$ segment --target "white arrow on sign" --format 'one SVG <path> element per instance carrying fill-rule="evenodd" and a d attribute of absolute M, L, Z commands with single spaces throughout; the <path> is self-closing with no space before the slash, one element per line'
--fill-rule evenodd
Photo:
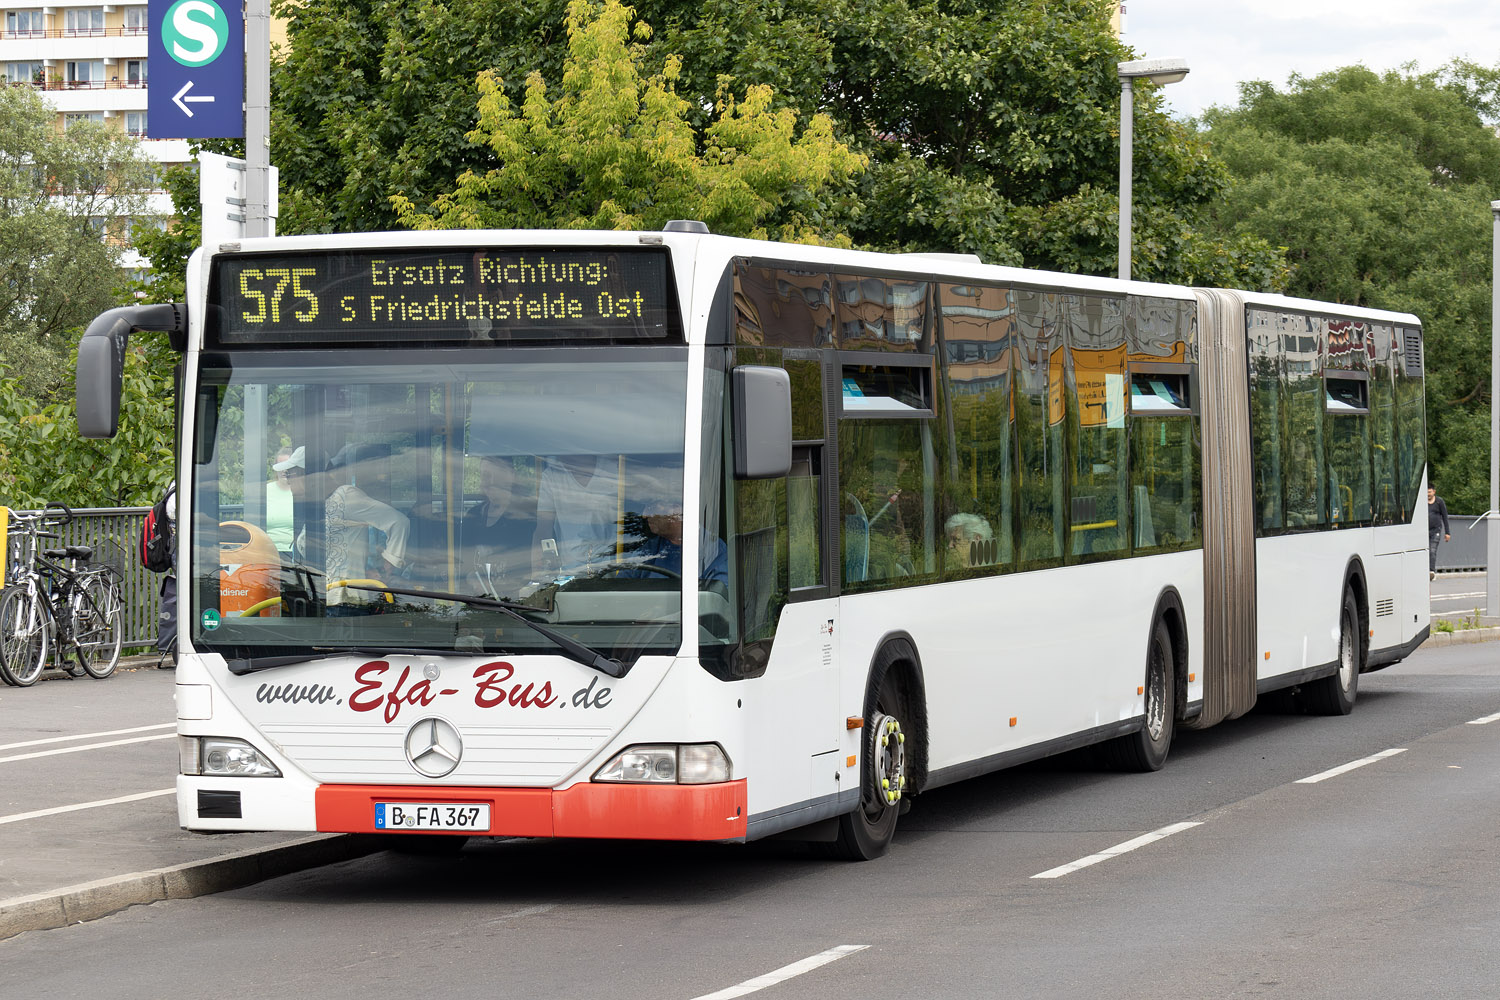
<path fill-rule="evenodd" d="M 211 95 L 193 96 L 185 96 L 194 85 L 194 81 L 188 80 L 174 96 L 173 101 L 189 119 L 194 116 L 194 112 L 185 102 L 191 103 L 214 102 L 215 97 Z"/>

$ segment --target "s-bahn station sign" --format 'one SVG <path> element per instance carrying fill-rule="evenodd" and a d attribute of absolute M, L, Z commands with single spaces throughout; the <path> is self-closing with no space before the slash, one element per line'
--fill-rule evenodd
<path fill-rule="evenodd" d="M 240 138 L 244 136 L 244 23 L 241 4 L 222 0 L 148 0 L 149 64 L 147 137 L 152 138 Z"/>

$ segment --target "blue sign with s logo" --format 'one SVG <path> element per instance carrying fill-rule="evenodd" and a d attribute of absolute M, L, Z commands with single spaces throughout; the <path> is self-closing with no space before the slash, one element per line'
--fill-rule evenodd
<path fill-rule="evenodd" d="M 231 4 L 227 11 L 219 0 L 148 0 L 149 41 L 148 48 L 149 67 L 147 136 L 151 138 L 239 138 L 244 136 L 244 23 L 240 4 Z"/>

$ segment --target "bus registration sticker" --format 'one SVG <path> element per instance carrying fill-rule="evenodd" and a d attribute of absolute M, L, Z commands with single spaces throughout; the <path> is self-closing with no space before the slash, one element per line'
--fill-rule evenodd
<path fill-rule="evenodd" d="M 490 803 L 425 803 L 406 802 L 394 803 L 376 802 L 374 806 L 374 826 L 378 830 L 487 832 L 490 827 Z"/>

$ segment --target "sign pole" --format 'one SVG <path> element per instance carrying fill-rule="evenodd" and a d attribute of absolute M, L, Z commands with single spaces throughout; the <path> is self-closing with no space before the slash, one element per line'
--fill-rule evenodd
<path fill-rule="evenodd" d="M 246 24 L 245 141 L 247 170 L 245 235 L 250 238 L 274 235 L 271 207 L 270 154 L 269 149 L 269 90 L 270 0 L 246 0 L 245 13 Z"/>
<path fill-rule="evenodd" d="M 1491 341 L 1491 443 L 1489 489 L 1489 516 L 1486 520 L 1487 576 L 1486 616 L 1500 617 L 1500 527 L 1494 519 L 1494 512 L 1500 508 L 1500 201 L 1492 201 L 1491 205 L 1493 220 L 1492 322 Z"/>

